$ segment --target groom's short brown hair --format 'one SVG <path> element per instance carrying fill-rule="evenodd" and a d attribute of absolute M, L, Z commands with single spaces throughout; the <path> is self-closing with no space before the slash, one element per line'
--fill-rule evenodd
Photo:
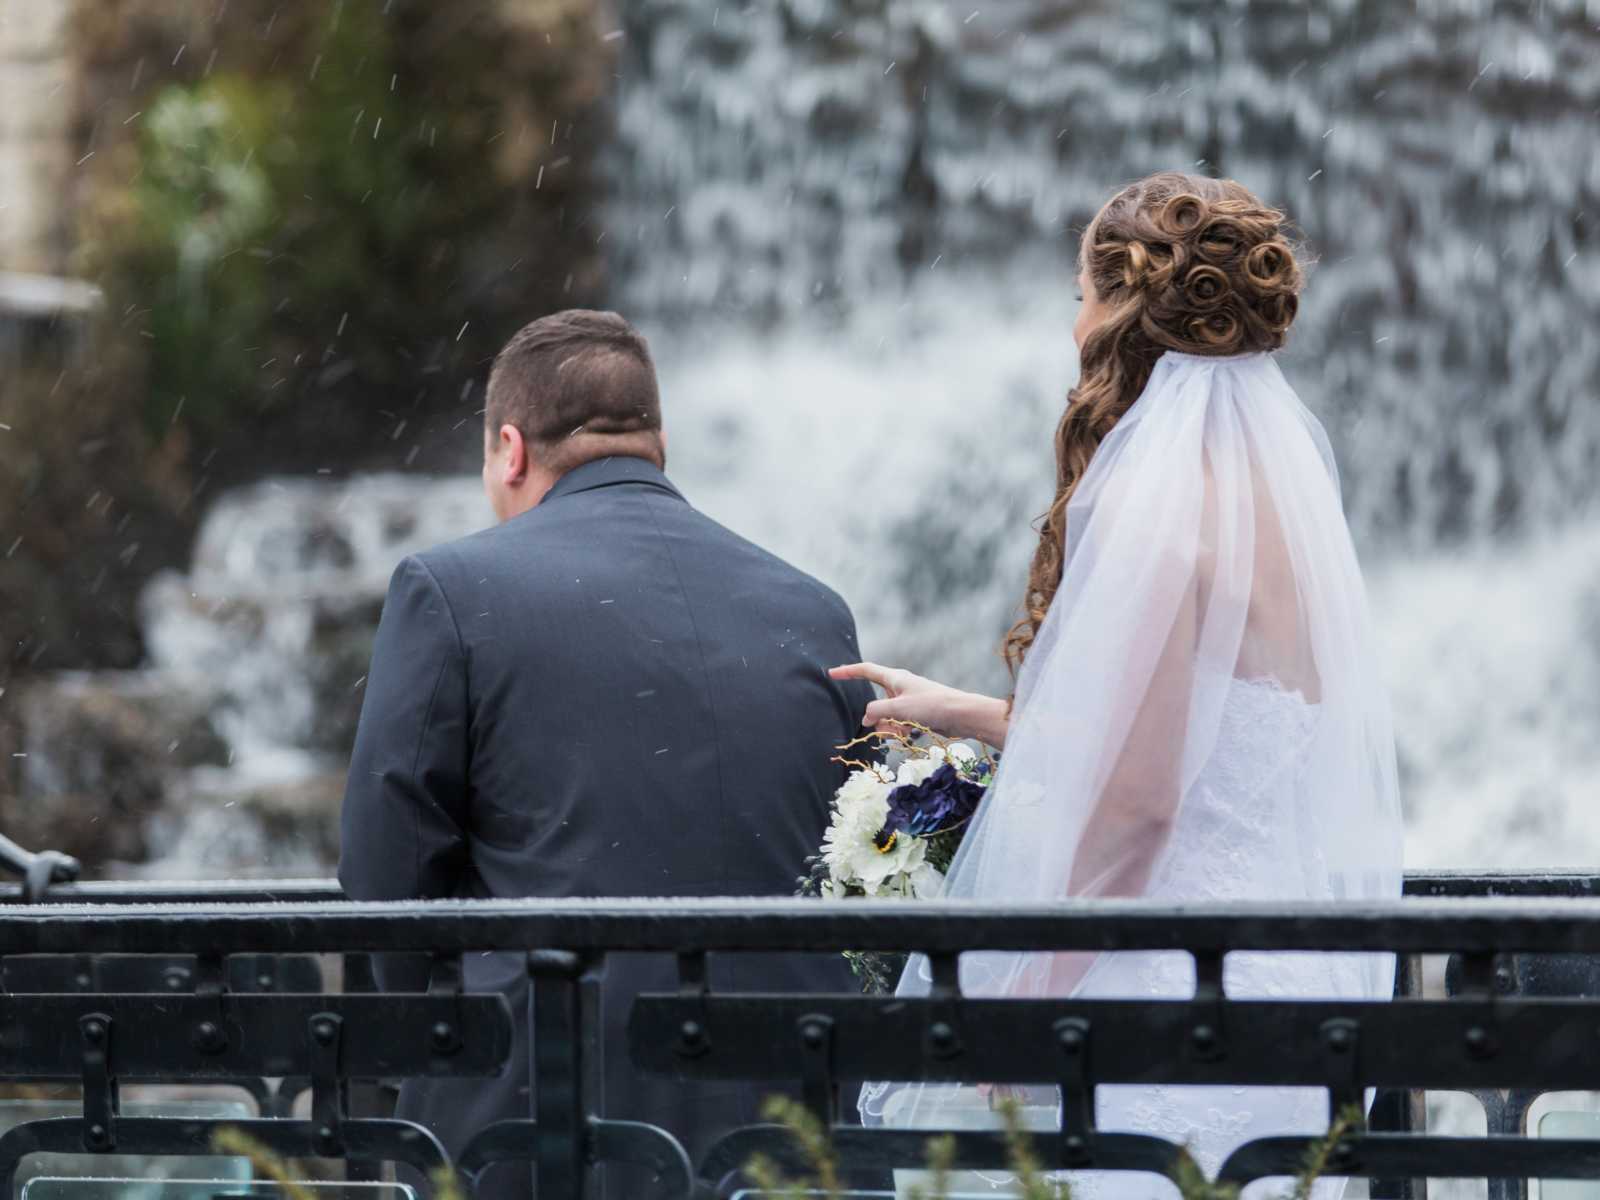
<path fill-rule="evenodd" d="M 520 330 L 497 355 L 489 377 L 485 417 L 491 435 L 507 423 L 516 427 L 544 463 L 562 471 L 606 454 L 629 454 L 661 461 L 661 419 L 658 385 L 647 341 L 620 315 L 608 311 L 568 310 L 537 319 Z"/>

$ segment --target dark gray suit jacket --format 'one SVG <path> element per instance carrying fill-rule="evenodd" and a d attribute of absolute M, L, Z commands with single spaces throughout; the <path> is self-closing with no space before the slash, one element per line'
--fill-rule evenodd
<path fill-rule="evenodd" d="M 538 507 L 501 525 L 404 560 L 394 572 L 378 632 L 342 815 L 341 883 L 352 898 L 781 895 L 791 893 L 805 857 L 817 851 L 841 768 L 829 763 L 832 748 L 857 733 L 870 689 L 828 680 L 825 667 L 859 658 L 852 614 L 836 593 L 693 510 L 659 470 L 640 458 L 615 458 L 587 464 L 564 476 Z M 698 1152 L 722 1127 L 758 1118 L 759 1095 L 744 1087 L 693 1087 L 637 1075 L 627 1061 L 624 1031 L 630 997 L 642 988 L 673 988 L 672 964 L 641 956 L 613 956 L 604 983 L 605 1116 L 663 1124 Z M 522 1028 L 513 1066 L 498 1080 L 407 1084 L 399 1114 L 429 1124 L 453 1152 L 490 1119 L 530 1115 L 527 1030 Z M 726 958 L 713 964 L 713 982 L 721 986 L 855 991 L 841 959 Z M 527 982 L 513 957 L 468 955 L 467 986 L 501 988 L 519 1015 L 527 1012 Z M 526 1196 L 528 1172 L 497 1167 L 485 1176 L 483 1195 Z"/>

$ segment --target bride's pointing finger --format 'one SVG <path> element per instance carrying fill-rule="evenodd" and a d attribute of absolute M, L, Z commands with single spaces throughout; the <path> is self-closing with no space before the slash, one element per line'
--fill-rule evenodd
<path fill-rule="evenodd" d="M 887 690 L 891 689 L 890 676 L 896 673 L 873 662 L 862 662 L 829 668 L 830 677 L 837 680 L 852 679 L 864 679 Z"/>

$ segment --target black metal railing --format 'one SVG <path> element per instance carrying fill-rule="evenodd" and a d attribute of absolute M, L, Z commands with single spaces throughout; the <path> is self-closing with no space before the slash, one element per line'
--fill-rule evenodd
<path fill-rule="evenodd" d="M 1145 902 L 1089 902 L 1050 907 L 759 900 L 555 900 L 348 904 L 323 880 L 208 884 L 55 883 L 0 891 L 0 1080 L 76 1081 L 83 1094 L 80 1114 L 26 1122 L 0 1135 L 0 1196 L 12 1193 L 22 1161 L 33 1152 L 210 1156 L 215 1132 L 233 1124 L 283 1156 L 342 1159 L 368 1179 L 379 1161 L 458 1169 L 470 1185 L 494 1162 L 531 1163 L 541 1199 L 583 1196 L 594 1163 L 646 1163 L 663 1200 L 702 1194 L 757 1153 L 792 1162 L 792 1135 L 769 1125 L 730 1130 L 695 1164 L 665 1129 L 605 1119 L 595 1102 L 604 1055 L 627 1054 L 640 1070 L 674 1078 L 793 1088 L 831 1128 L 842 1164 L 858 1174 L 921 1166 L 929 1131 L 856 1128 L 839 1120 L 840 1081 L 865 1078 L 1056 1084 L 1062 1100 L 1060 1128 L 1029 1134 L 1039 1161 L 1059 1169 L 1170 1171 L 1181 1148 L 1169 1140 L 1095 1128 L 1094 1088 L 1116 1083 L 1323 1087 L 1334 1111 L 1378 1091 L 1371 1119 L 1339 1142 L 1329 1173 L 1373 1179 L 1374 1196 L 1422 1196 L 1427 1177 L 1488 1177 L 1494 1198 L 1526 1195 L 1526 1179 L 1600 1179 L 1600 1139 L 1528 1137 L 1530 1105 L 1545 1092 L 1594 1089 L 1600 1070 L 1600 902 L 1594 875 L 1436 872 L 1413 875 L 1406 900 L 1377 906 L 1160 906 Z M 533 995 L 534 1086 L 529 1117 L 486 1126 L 453 1159 L 426 1129 L 385 1116 L 353 1115 L 351 1082 L 495 1075 L 512 1052 L 512 1015 L 503 996 L 463 988 L 460 956 L 489 951 L 524 953 Z M 1183 950 L 1195 960 L 1196 994 L 1181 1000 L 986 1000 L 961 996 L 955 967 L 962 951 L 974 949 Z M 722 992 L 707 986 L 706 955 L 833 950 L 924 951 L 937 984 L 927 998 Z M 1222 962 L 1230 951 L 1393 951 L 1401 966 L 1394 1002 L 1231 999 L 1222 986 Z M 676 956 L 678 987 L 634 997 L 627 1046 L 602 1045 L 597 1033 L 598 974 L 608 956 L 629 951 Z M 119 1080 L 245 1086 L 260 1114 L 246 1120 L 124 1115 Z M 1425 1089 L 1470 1093 L 1486 1108 L 1489 1137 L 1442 1137 L 1425 1131 L 1417 1099 Z M 1220 1169 L 1234 1183 L 1295 1172 L 1314 1138 L 1266 1138 L 1238 1148 Z M 376 993 L 367 955 L 409 952 L 432 956 L 432 984 L 416 993 Z M 958 1167 L 1003 1170 L 1007 1151 L 995 1132 L 954 1131 Z M 1424 991 L 1422 957 L 1449 956 L 1438 988 Z M 310 1092 L 309 1114 L 294 1116 L 294 1100 Z"/>

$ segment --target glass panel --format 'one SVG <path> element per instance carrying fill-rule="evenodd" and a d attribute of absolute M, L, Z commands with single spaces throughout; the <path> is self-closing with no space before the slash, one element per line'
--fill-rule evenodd
<path fill-rule="evenodd" d="M 185 1177 L 223 1181 L 222 1187 L 251 1179 L 248 1160 L 221 1156 L 196 1157 L 38 1153 L 26 1156 L 16 1177 L 26 1192 L 31 1180 L 41 1177 L 134 1177 L 150 1182 Z M 123 1103 L 122 1114 L 127 1117 L 180 1117 L 239 1120 L 255 1117 L 253 1105 L 241 1100 L 166 1099 Z M 0 1099 L 0 1133 L 24 1122 L 82 1115 L 82 1102 L 77 1099 Z M 208 1200 L 212 1191 L 172 1193 Z"/>
<path fill-rule="evenodd" d="M 1600 1139 L 1600 1112 L 1564 1111 L 1554 1111 L 1545 1113 L 1536 1125 L 1537 1135 L 1542 1138 L 1581 1139 Z M 1539 1180 L 1538 1200 L 1600 1200 L 1600 1180 Z"/>
<path fill-rule="evenodd" d="M 231 1200 L 256 1197 L 268 1198 L 288 1195 L 285 1185 L 270 1182 L 239 1182 L 227 1179 L 171 1179 L 159 1180 L 99 1177 L 37 1177 L 29 1182 L 22 1191 L 22 1200 Z M 406 1185 L 382 1183 L 304 1182 L 294 1184 L 297 1190 L 322 1200 L 415 1200 L 415 1191 Z"/>

